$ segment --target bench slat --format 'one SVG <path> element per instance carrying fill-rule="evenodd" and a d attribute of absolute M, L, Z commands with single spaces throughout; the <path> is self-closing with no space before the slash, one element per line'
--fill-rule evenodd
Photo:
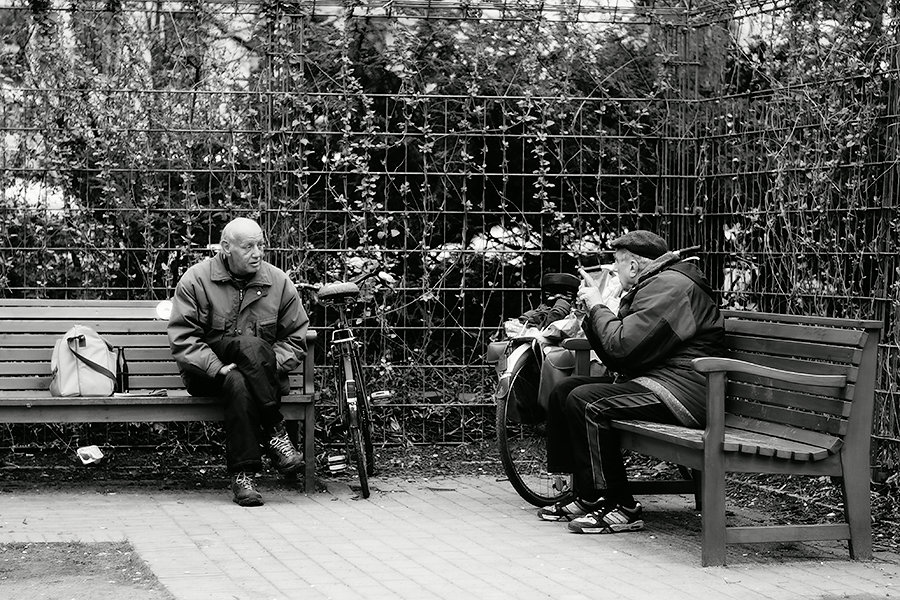
<path fill-rule="evenodd" d="M 787 440 L 776 436 L 769 436 L 759 432 L 753 432 L 727 427 L 725 428 L 724 452 L 749 454 L 803 462 L 822 460 L 831 454 L 827 449 L 796 441 Z M 703 430 L 689 428 L 682 426 L 635 420 L 620 421 L 614 420 L 612 426 L 616 429 L 662 440 L 672 444 L 699 450 L 703 448 Z"/>
<path fill-rule="evenodd" d="M 843 440 L 837 437 L 818 432 L 765 421 L 761 421 L 736 415 L 725 415 L 725 425 L 733 430 L 740 430 L 756 432 L 762 432 L 770 436 L 778 437 L 787 440 L 792 440 L 812 446 L 824 449 L 830 454 L 836 454 L 843 446 Z"/>
<path fill-rule="evenodd" d="M 156 374 L 146 375 L 136 374 L 129 377 L 131 389 L 178 389 L 184 387 L 184 383 L 179 374 L 163 375 Z M 14 377 L 0 376 L 0 389 L 5 397 L 11 390 L 49 390 L 51 378 L 48 366 L 47 375 L 20 377 Z M 292 373 L 289 377 L 292 390 L 303 388 L 303 375 L 298 373 Z"/>
<path fill-rule="evenodd" d="M 776 339 L 785 339 L 857 347 L 863 347 L 866 332 L 852 329 L 837 329 L 825 326 L 810 326 L 780 322 L 747 321 L 738 319 L 726 319 L 725 324 L 727 333 L 749 334 L 755 336 Z"/>
<path fill-rule="evenodd" d="M 158 303 L 164 301 L 159 299 L 143 300 L 88 299 L 20 299 L 2 298 L 0 302 L 0 310 L 6 307 L 27 307 L 31 309 L 49 307 L 61 307 L 65 309 L 70 309 L 88 308 L 96 310 L 106 310 L 110 308 L 116 308 L 137 309 L 149 307 L 155 307 Z"/>
<path fill-rule="evenodd" d="M 55 333 L 58 337 L 70 329 L 72 325 L 77 324 L 88 326 L 104 336 L 110 333 L 153 333 L 166 334 L 167 321 L 136 320 L 133 313 L 130 319 L 125 319 L 112 321 L 107 319 L 108 315 L 104 315 L 99 318 L 81 319 L 71 319 L 64 321 L 40 320 L 12 320 L 0 319 L 0 331 L 10 334 L 25 333 Z"/>
<path fill-rule="evenodd" d="M 733 321 L 740 321 L 755 322 L 759 321 L 820 326 L 824 324 L 829 327 L 844 328 L 863 330 L 880 330 L 884 324 L 880 321 L 850 318 L 843 318 L 774 313 L 755 312 L 733 309 L 726 309 L 721 311 L 726 320 Z"/>
<path fill-rule="evenodd" d="M 815 389 L 815 395 L 832 398 L 848 399 L 853 397 L 855 386 L 850 384 L 844 387 L 819 387 Z M 738 382 L 765 387 L 773 385 L 771 379 L 761 376 L 742 373 L 731 373 L 729 376 L 729 382 Z M 811 391 L 810 388 L 802 384 L 789 382 L 778 382 L 777 386 L 786 391 L 809 395 Z"/>
<path fill-rule="evenodd" d="M 0 333 L 0 347 L 13 348 L 36 348 L 47 347 L 52 348 L 56 341 L 65 330 L 57 334 L 16 334 Z M 104 338 L 112 345 L 124 347 L 169 347 L 167 335 L 155 334 L 115 334 L 104 334 Z"/>
<path fill-rule="evenodd" d="M 733 381 L 729 381 L 726 391 L 727 396 L 744 398 L 781 406 L 791 407 L 816 412 L 820 412 L 846 418 L 850 415 L 852 403 L 843 399 L 827 398 L 822 396 L 786 390 L 782 388 L 754 385 Z"/>
<path fill-rule="evenodd" d="M 848 347 L 831 344 L 824 344 L 804 342 L 787 339 L 779 340 L 777 346 L 772 345 L 772 339 L 748 335 L 727 334 L 726 339 L 726 346 L 734 351 L 769 354 L 778 352 L 789 357 L 800 357 L 842 364 L 858 365 L 862 357 L 862 350 L 855 346 Z"/>
<path fill-rule="evenodd" d="M 42 376 L 51 374 L 51 365 L 49 361 L 43 362 L 0 362 L 0 376 L 30 376 L 37 375 Z M 179 375 L 180 373 L 176 363 L 172 360 L 159 362 L 137 361 L 128 359 L 129 372 L 130 376 L 141 375 Z"/>
<path fill-rule="evenodd" d="M 222 401 L 216 397 L 196 396 L 191 396 L 183 390 L 174 390 L 163 396 L 152 396 L 130 395 L 126 397 L 115 396 L 101 397 L 53 397 L 48 394 L 12 396 L 0 396 L 0 411 L 15 406 L 29 404 L 33 407 L 45 406 L 49 407 L 70 406 L 116 406 L 130 404 L 157 405 L 183 405 L 187 404 L 198 405 L 209 404 L 220 406 Z M 282 398 L 282 404 L 293 403 L 308 403 L 312 401 L 311 395 L 294 393 Z M 133 394 L 140 394 L 139 390 Z"/>
<path fill-rule="evenodd" d="M 50 362 L 52 354 L 52 348 L 0 348 L 0 364 L 8 362 Z M 169 347 L 146 348 L 142 347 L 125 346 L 127 359 L 130 365 L 138 362 L 149 361 L 172 361 L 171 354 Z"/>
<path fill-rule="evenodd" d="M 856 382 L 859 370 L 854 366 L 809 361 L 797 358 L 790 358 L 786 355 L 757 354 L 729 351 L 729 357 L 779 369 L 819 375 L 845 375 L 848 382 Z"/>
<path fill-rule="evenodd" d="M 800 428 L 826 432 L 833 435 L 844 436 L 847 431 L 847 420 L 831 417 L 826 415 L 806 412 L 733 398 L 726 398 L 725 405 L 726 411 L 730 413 L 776 423 L 786 424 Z"/>
<path fill-rule="evenodd" d="M 139 319 L 166 323 L 156 314 L 156 304 L 141 306 L 92 306 L 88 305 L 76 306 L 29 306 L 13 307 L 0 305 L 0 319 L 7 320 L 20 320 L 26 322 L 34 320 L 47 320 L 55 322 L 57 326 L 66 321 L 79 322 L 86 319 L 129 320 Z"/>

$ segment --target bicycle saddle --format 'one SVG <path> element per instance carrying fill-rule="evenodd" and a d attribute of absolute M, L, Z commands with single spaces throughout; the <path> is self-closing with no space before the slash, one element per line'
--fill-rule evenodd
<path fill-rule="evenodd" d="M 325 284 L 318 290 L 316 294 L 320 301 L 337 302 L 352 298 L 358 297 L 360 292 L 358 285 L 352 282 L 334 282 L 336 283 Z"/>

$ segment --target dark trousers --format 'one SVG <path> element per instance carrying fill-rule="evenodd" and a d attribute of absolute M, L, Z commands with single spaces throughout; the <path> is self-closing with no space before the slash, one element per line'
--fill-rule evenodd
<path fill-rule="evenodd" d="M 262 448 L 273 426 L 283 421 L 280 411 L 280 393 L 275 354 L 271 345 L 259 338 L 248 336 L 238 336 L 209 345 L 224 364 L 234 363 L 238 366 L 223 377 L 210 378 L 192 373 L 185 373 L 186 388 L 191 395 L 202 396 L 219 396 L 224 403 L 224 425 L 226 440 L 226 464 L 229 472 L 235 473 L 241 471 L 256 472 L 262 470 Z"/>
<path fill-rule="evenodd" d="M 580 496 L 592 500 L 600 493 L 610 501 L 630 505 L 635 501 L 629 492 L 626 470 L 617 432 L 610 428 L 610 421 L 616 419 L 638 419 L 663 423 L 677 423 L 676 418 L 660 399 L 641 385 L 629 382 L 612 384 L 608 378 L 584 377 L 572 377 L 563 381 L 553 389 L 550 396 L 548 416 L 548 471 L 556 473 L 572 473 L 575 492 Z"/>

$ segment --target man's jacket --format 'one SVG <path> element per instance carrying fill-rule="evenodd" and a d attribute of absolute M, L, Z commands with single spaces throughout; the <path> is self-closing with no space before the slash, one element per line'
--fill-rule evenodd
<path fill-rule="evenodd" d="M 644 386 L 656 394 L 684 425 L 699 427 L 705 424 L 705 377 L 692 369 L 691 360 L 698 357 L 723 355 L 724 321 L 706 278 L 695 264 L 682 261 L 659 269 L 655 260 L 647 266 L 635 285 L 622 299 L 617 316 L 603 305 L 594 306 L 583 323 L 583 328 L 592 347 L 607 367 L 628 379 Z"/>
<path fill-rule="evenodd" d="M 222 255 L 218 254 L 189 268 L 177 285 L 168 327 L 168 333 L 172 354 L 183 374 L 203 374 L 214 379 L 224 364 L 208 345 L 229 336 L 249 335 L 261 338 L 273 345 L 280 373 L 284 374 L 295 368 L 306 354 L 306 338 L 309 320 L 295 287 L 283 271 L 264 261 L 259 270 L 243 289 L 227 269 Z"/>

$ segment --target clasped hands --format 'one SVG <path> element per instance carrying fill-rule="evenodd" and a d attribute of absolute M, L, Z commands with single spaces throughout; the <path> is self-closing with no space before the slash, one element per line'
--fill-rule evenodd
<path fill-rule="evenodd" d="M 604 305 L 603 297 L 599 288 L 595 286 L 582 284 L 579 288 L 577 294 L 578 301 L 589 311 L 596 305 Z"/>

